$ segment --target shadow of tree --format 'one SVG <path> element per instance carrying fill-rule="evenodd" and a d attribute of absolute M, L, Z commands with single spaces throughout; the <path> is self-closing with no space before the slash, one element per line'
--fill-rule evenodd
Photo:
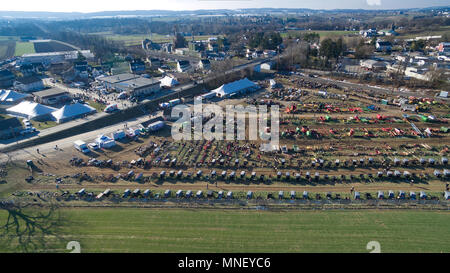
<path fill-rule="evenodd" d="M 58 241 L 61 241 L 60 230 L 62 226 L 62 218 L 59 212 L 57 204 L 45 204 L 45 206 L 41 204 L 22 204 L 12 201 L 2 201 L 0 204 L 0 210 L 6 210 L 8 214 L 6 222 L 0 226 L 0 241 L 12 251 L 17 252 L 45 252 L 56 245 Z"/>

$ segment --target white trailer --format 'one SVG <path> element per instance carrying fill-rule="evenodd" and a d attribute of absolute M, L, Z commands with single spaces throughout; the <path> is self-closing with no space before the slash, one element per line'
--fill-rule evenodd
<path fill-rule="evenodd" d="M 87 142 L 85 142 L 81 140 L 78 140 L 74 142 L 74 145 L 75 149 L 76 149 L 81 152 L 85 154 L 90 152 L 90 151 L 86 143 Z"/>

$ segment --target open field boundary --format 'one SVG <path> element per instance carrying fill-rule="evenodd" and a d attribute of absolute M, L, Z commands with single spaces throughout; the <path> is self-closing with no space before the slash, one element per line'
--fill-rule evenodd
<path fill-rule="evenodd" d="M 429 210 L 450 211 L 449 202 L 440 200 L 254 200 L 232 199 L 217 200 L 179 199 L 172 198 L 168 199 L 154 199 L 150 198 L 125 200 L 118 198 L 107 200 L 84 200 L 66 201 L 48 200 L 44 203 L 27 200 L 14 199 L 14 204 L 21 204 L 45 206 L 49 204 L 58 204 L 58 206 L 66 208 L 124 208 L 173 209 L 189 209 L 193 208 L 212 209 L 228 209 L 272 211 L 281 210 L 363 210 L 371 209 L 382 210 Z M 10 202 L 11 200 L 3 199 L 0 202 Z"/>

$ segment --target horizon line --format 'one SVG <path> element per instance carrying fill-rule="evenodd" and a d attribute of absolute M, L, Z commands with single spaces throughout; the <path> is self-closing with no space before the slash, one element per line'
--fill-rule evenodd
<path fill-rule="evenodd" d="M 211 11 L 230 11 L 253 10 L 261 10 L 265 9 L 280 10 L 299 10 L 324 11 L 343 11 L 347 10 L 354 11 L 393 11 L 412 10 L 417 9 L 421 10 L 426 9 L 437 9 L 450 8 L 450 4 L 446 6 L 438 6 L 420 7 L 416 7 L 389 9 L 378 8 L 377 6 L 373 6 L 373 8 L 342 8 L 338 9 L 334 8 L 332 9 L 321 8 L 323 9 L 309 8 L 294 8 L 296 7 L 284 8 L 265 7 L 257 8 L 245 8 L 223 9 L 204 9 L 182 10 L 160 9 L 145 9 L 141 10 L 137 9 L 129 10 L 105 10 L 85 12 L 81 11 L 55 11 L 37 10 L 33 11 L 17 10 L 0 10 L 0 12 L 7 13 L 61 13 L 84 14 L 100 13 L 109 12 L 148 12 L 152 11 L 175 12 L 188 12 Z"/>

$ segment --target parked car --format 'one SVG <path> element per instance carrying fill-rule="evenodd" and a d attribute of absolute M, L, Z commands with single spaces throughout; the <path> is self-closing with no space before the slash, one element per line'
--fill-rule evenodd
<path fill-rule="evenodd" d="M 88 147 L 93 150 L 98 150 L 100 148 L 98 144 L 96 143 L 90 143 L 89 142 Z"/>
<path fill-rule="evenodd" d="M 24 119 L 23 122 L 26 127 L 31 126 L 31 122 L 27 119 Z"/>
<path fill-rule="evenodd" d="M 23 135 L 35 132 L 36 130 L 37 129 L 33 127 L 29 127 L 25 129 L 20 132 L 21 135 Z"/>

